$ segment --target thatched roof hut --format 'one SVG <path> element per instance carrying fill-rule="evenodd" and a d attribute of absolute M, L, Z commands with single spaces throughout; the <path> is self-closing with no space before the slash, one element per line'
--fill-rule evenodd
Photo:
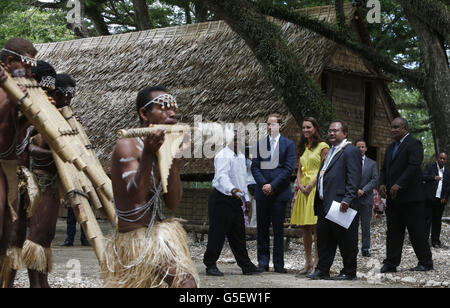
<path fill-rule="evenodd" d="M 180 121 L 192 123 L 194 115 L 201 115 L 205 121 L 241 122 L 264 122 L 268 113 L 277 112 L 285 116 L 286 127 L 284 134 L 293 139 L 298 139 L 300 130 L 275 90 L 265 77 L 261 66 L 243 40 L 222 21 L 217 21 L 152 30 L 38 45 L 39 57 L 51 63 L 60 71 L 69 72 L 78 82 L 78 90 L 73 105 L 81 117 L 90 137 L 105 168 L 109 170 L 111 153 L 116 140 L 115 133 L 118 129 L 138 126 L 138 119 L 135 109 L 135 99 L 138 91 L 147 85 L 158 84 L 165 85 L 180 103 Z M 371 155 L 378 159 L 386 144 L 383 130 L 397 113 L 384 81 L 378 72 L 346 49 L 310 31 L 285 23 L 281 25 L 287 39 L 298 55 L 301 63 L 332 100 L 337 116 L 349 122 L 351 138 L 367 137 L 371 147 L 378 149 Z M 183 161 L 182 172 L 184 180 L 206 180 L 214 173 L 212 160 L 190 159 Z M 310 16 L 332 22 L 336 20 L 334 6 L 307 8 L 302 11 Z M 361 37 L 365 35 L 358 11 L 347 4 L 345 10 L 347 18 Z"/>

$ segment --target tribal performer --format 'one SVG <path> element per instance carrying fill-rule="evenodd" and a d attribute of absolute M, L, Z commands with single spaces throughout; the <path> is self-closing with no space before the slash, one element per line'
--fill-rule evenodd
<path fill-rule="evenodd" d="M 20 196 L 18 189 L 18 180 L 17 171 L 20 163 L 17 158 L 22 156 L 27 145 L 25 136 L 29 123 L 25 117 L 20 115 L 16 101 L 8 96 L 0 86 L 0 287 L 12 286 L 16 270 L 21 266 L 21 247 L 25 239 L 26 233 L 26 216 L 24 212 L 24 200 Z M 8 72 L 14 77 L 32 77 L 31 69 L 36 63 L 35 57 L 37 52 L 31 41 L 21 38 L 14 38 L 7 41 L 0 51 L 0 60 Z M 0 70 L 0 84 L 6 80 L 6 75 Z"/>
<path fill-rule="evenodd" d="M 58 176 L 51 149 L 43 139 L 40 134 L 35 134 L 30 140 L 28 151 L 30 159 L 29 168 L 37 182 L 40 196 L 32 215 L 29 220 L 29 229 L 26 241 L 23 246 L 22 259 L 24 265 L 28 270 L 28 274 L 31 288 L 50 288 L 48 281 L 48 273 L 52 271 L 52 252 L 50 247 L 55 235 L 56 225 L 60 203 L 58 187 Z M 37 66 L 32 69 L 33 75 L 43 89 L 49 94 L 55 90 L 56 78 L 56 71 L 49 63 L 42 61 L 38 61 Z M 55 100 L 49 99 L 52 103 L 56 104 Z"/>
<path fill-rule="evenodd" d="M 166 286 L 178 288 L 193 288 L 199 286 L 199 279 L 198 274 L 189 252 L 186 233 L 180 223 L 175 219 L 164 220 L 162 216 L 162 201 L 171 211 L 175 210 L 181 200 L 182 190 L 177 159 L 173 161 L 168 179 L 168 192 L 162 196 L 161 179 L 156 154 L 164 142 L 165 134 L 164 130 L 158 130 L 145 138 L 128 138 L 119 140 L 113 152 L 111 174 L 118 221 L 118 228 L 105 250 L 105 259 L 102 263 L 102 271 L 105 287 L 136 288 L 162 287 Z M 137 100 L 137 109 L 142 127 L 147 127 L 153 124 L 176 124 L 176 101 L 162 86 L 146 87 L 138 93 Z"/>

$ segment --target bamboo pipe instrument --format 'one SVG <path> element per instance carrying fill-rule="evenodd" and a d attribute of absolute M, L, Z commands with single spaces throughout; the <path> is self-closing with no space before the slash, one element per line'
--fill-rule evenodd
<path fill-rule="evenodd" d="M 68 105 L 60 110 L 62 114 L 73 130 L 77 130 L 77 137 L 84 146 L 82 150 L 88 158 L 88 163 L 96 169 L 96 173 L 103 178 L 104 184 L 112 187 L 111 180 L 104 171 L 98 158 L 94 150 L 86 148 L 86 145 L 90 145 L 89 139 L 81 123 L 75 119 L 73 111 Z M 99 190 L 97 191 L 87 179 L 82 182 L 82 185 L 86 192 L 91 196 L 91 201 L 96 209 L 99 209 L 108 219 L 113 226 L 117 223 L 117 219 L 112 199 L 110 198 Z"/>
<path fill-rule="evenodd" d="M 71 139 L 67 137 L 67 132 L 72 131 L 71 127 L 56 108 L 55 106 L 50 103 L 47 96 L 37 83 L 36 81 L 25 78 L 21 78 L 13 79 L 9 73 L 0 65 L 0 69 L 3 70 L 7 78 L 0 86 L 17 102 L 20 109 L 27 118 L 30 123 L 41 133 L 44 139 L 50 146 L 64 161 L 73 163 L 77 169 L 85 172 L 96 190 L 102 189 L 110 200 L 113 200 L 112 186 L 99 177 L 92 165 L 86 163 L 83 158 L 83 153 L 78 153 L 77 148 L 82 148 L 77 144 L 73 144 Z M 27 88 L 28 94 L 26 96 L 18 85 L 18 82 Z"/>
<path fill-rule="evenodd" d="M 103 259 L 103 255 L 105 247 L 105 239 L 87 198 L 73 192 L 82 191 L 78 175 L 80 173 L 72 164 L 61 161 L 63 160 L 53 151 L 52 151 L 56 167 L 57 167 L 59 177 L 64 189 L 65 194 L 69 197 L 70 204 L 78 221 L 82 227 L 87 237 L 91 244 L 100 264 Z"/>
<path fill-rule="evenodd" d="M 193 130 L 196 128 L 192 128 L 188 125 L 175 124 L 173 125 L 166 125 L 162 124 L 160 125 L 153 125 L 149 127 L 137 128 L 125 129 L 121 129 L 117 131 L 117 137 L 120 138 L 142 137 L 146 137 L 157 130 L 164 129 L 167 133 L 180 132 L 188 132 Z"/>

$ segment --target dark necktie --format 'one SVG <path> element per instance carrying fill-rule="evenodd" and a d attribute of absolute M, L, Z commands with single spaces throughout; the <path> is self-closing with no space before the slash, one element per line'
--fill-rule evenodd
<path fill-rule="evenodd" d="M 394 148 L 392 154 L 392 160 L 393 160 L 400 144 L 400 141 L 397 141 L 394 146 Z"/>

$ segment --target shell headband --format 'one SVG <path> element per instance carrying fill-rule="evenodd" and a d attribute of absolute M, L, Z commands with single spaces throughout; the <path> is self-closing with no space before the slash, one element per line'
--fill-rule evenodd
<path fill-rule="evenodd" d="M 5 48 L 2 48 L 2 51 L 6 51 L 10 53 L 20 57 L 21 58 L 21 62 L 25 64 L 28 64 L 32 66 L 37 66 L 37 60 L 20 54 Z"/>
<path fill-rule="evenodd" d="M 172 108 L 177 109 L 178 107 L 177 103 L 175 99 L 172 95 L 168 94 L 161 94 L 150 101 L 144 105 L 144 108 L 146 108 L 152 104 L 157 104 L 161 105 L 163 110 L 167 108 L 168 109 Z"/>

